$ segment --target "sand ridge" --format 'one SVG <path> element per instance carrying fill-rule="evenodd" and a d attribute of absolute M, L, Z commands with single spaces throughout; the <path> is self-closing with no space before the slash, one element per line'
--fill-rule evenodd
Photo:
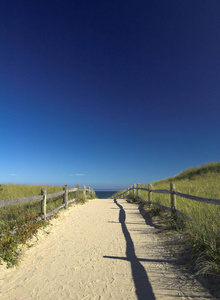
<path fill-rule="evenodd" d="M 75 205 L 61 212 L 60 217 L 51 221 L 51 226 L 46 229 L 50 234 L 41 234 L 37 243 L 31 248 L 26 251 L 19 266 L 11 269 L 1 268 L 0 283 L 0 296 L 1 300 L 56 299 L 95 299 L 118 299 L 140 299 L 213 299 L 207 291 L 192 277 L 178 269 L 172 256 L 164 247 L 155 231 L 154 227 L 147 225 L 140 213 L 137 206 L 129 203 L 123 199 L 114 200 L 110 199 L 94 199 L 83 205 Z"/>

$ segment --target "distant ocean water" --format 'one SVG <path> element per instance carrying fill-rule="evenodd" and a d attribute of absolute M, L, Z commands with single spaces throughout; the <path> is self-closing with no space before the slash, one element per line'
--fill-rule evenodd
<path fill-rule="evenodd" d="M 118 191 L 95 191 L 97 197 L 101 199 L 110 198 L 111 196 L 117 192 Z"/>

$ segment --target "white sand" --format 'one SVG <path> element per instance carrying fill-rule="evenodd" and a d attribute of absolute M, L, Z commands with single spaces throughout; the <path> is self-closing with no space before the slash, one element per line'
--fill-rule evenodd
<path fill-rule="evenodd" d="M 0 300 L 57 299 L 118 299 L 160 299 L 206 299 L 211 297 L 198 282 L 179 269 L 172 262 L 172 257 L 161 243 L 154 227 L 147 226 L 136 205 L 129 204 L 124 200 L 117 200 L 120 207 L 110 199 L 98 199 L 89 201 L 86 205 L 71 206 L 67 211 L 62 211 L 58 219 L 52 220 L 50 233 L 42 235 L 37 243 L 25 252 L 19 267 L 10 269 L 0 268 Z M 124 224 L 125 214 L 127 219 Z"/>

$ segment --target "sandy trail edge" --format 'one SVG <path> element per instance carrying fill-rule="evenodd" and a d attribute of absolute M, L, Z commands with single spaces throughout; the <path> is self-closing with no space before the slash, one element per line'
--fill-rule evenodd
<path fill-rule="evenodd" d="M 40 241 L 27 251 L 21 263 L 18 268 L 8 269 L 1 268 L 0 283 L 0 296 L 2 300 L 17 299 L 21 300 L 36 299 L 118 299 L 209 299 L 213 299 L 210 295 L 197 281 L 181 271 L 175 264 L 171 255 L 163 246 L 154 228 L 146 224 L 136 205 L 132 205 L 121 199 L 116 203 L 111 199 L 95 199 L 82 206 L 72 206 L 66 211 L 62 211 L 59 218 L 52 220 L 50 234 L 40 236 Z"/>

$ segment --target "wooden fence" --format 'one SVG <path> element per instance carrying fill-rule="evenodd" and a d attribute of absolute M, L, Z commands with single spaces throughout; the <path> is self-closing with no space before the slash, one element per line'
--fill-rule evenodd
<path fill-rule="evenodd" d="M 19 198 L 10 199 L 4 200 L 0 200 L 0 208 L 5 207 L 10 205 L 14 205 L 27 202 L 41 201 L 41 210 L 42 218 L 45 219 L 51 216 L 56 213 L 56 212 L 62 208 L 68 209 L 68 204 L 72 203 L 77 200 L 76 199 L 77 195 L 79 195 L 79 191 L 82 191 L 83 196 L 87 198 L 87 195 L 93 195 L 95 194 L 94 190 L 89 187 L 86 190 L 85 184 L 82 189 L 80 189 L 78 184 L 77 183 L 76 188 L 70 188 L 66 185 L 63 186 L 63 191 L 62 191 L 55 193 L 50 194 L 46 195 L 46 188 L 42 188 L 41 191 L 41 195 L 39 196 L 35 196 Z M 47 200 L 56 197 L 60 196 L 63 195 L 63 204 L 53 210 L 49 212 L 46 212 Z M 72 192 L 75 192 L 75 198 L 70 200 L 68 200 L 68 194 Z"/>
<path fill-rule="evenodd" d="M 138 190 L 137 191 L 136 195 L 139 200 L 150 205 L 153 204 L 164 209 L 166 209 L 170 210 L 172 215 L 180 214 L 182 215 L 184 214 L 177 210 L 176 205 L 176 196 L 178 196 L 192 200 L 205 203 L 217 205 L 220 205 L 220 199 L 216 199 L 201 197 L 196 196 L 178 192 L 175 189 L 175 185 L 174 183 L 170 183 L 170 188 L 169 190 L 163 189 L 153 189 L 151 184 L 148 185 L 148 188 L 142 188 L 140 184 L 135 185 L 131 186 L 120 194 L 117 194 L 117 197 L 119 197 L 123 198 L 132 193 L 134 197 L 135 195 L 135 190 Z M 165 206 L 155 202 L 152 202 L 152 193 L 166 194 L 170 194 L 170 207 Z M 148 191 L 148 197 L 147 201 L 141 198 L 140 195 L 140 190 Z M 188 218 L 187 216 L 184 217 Z"/>

